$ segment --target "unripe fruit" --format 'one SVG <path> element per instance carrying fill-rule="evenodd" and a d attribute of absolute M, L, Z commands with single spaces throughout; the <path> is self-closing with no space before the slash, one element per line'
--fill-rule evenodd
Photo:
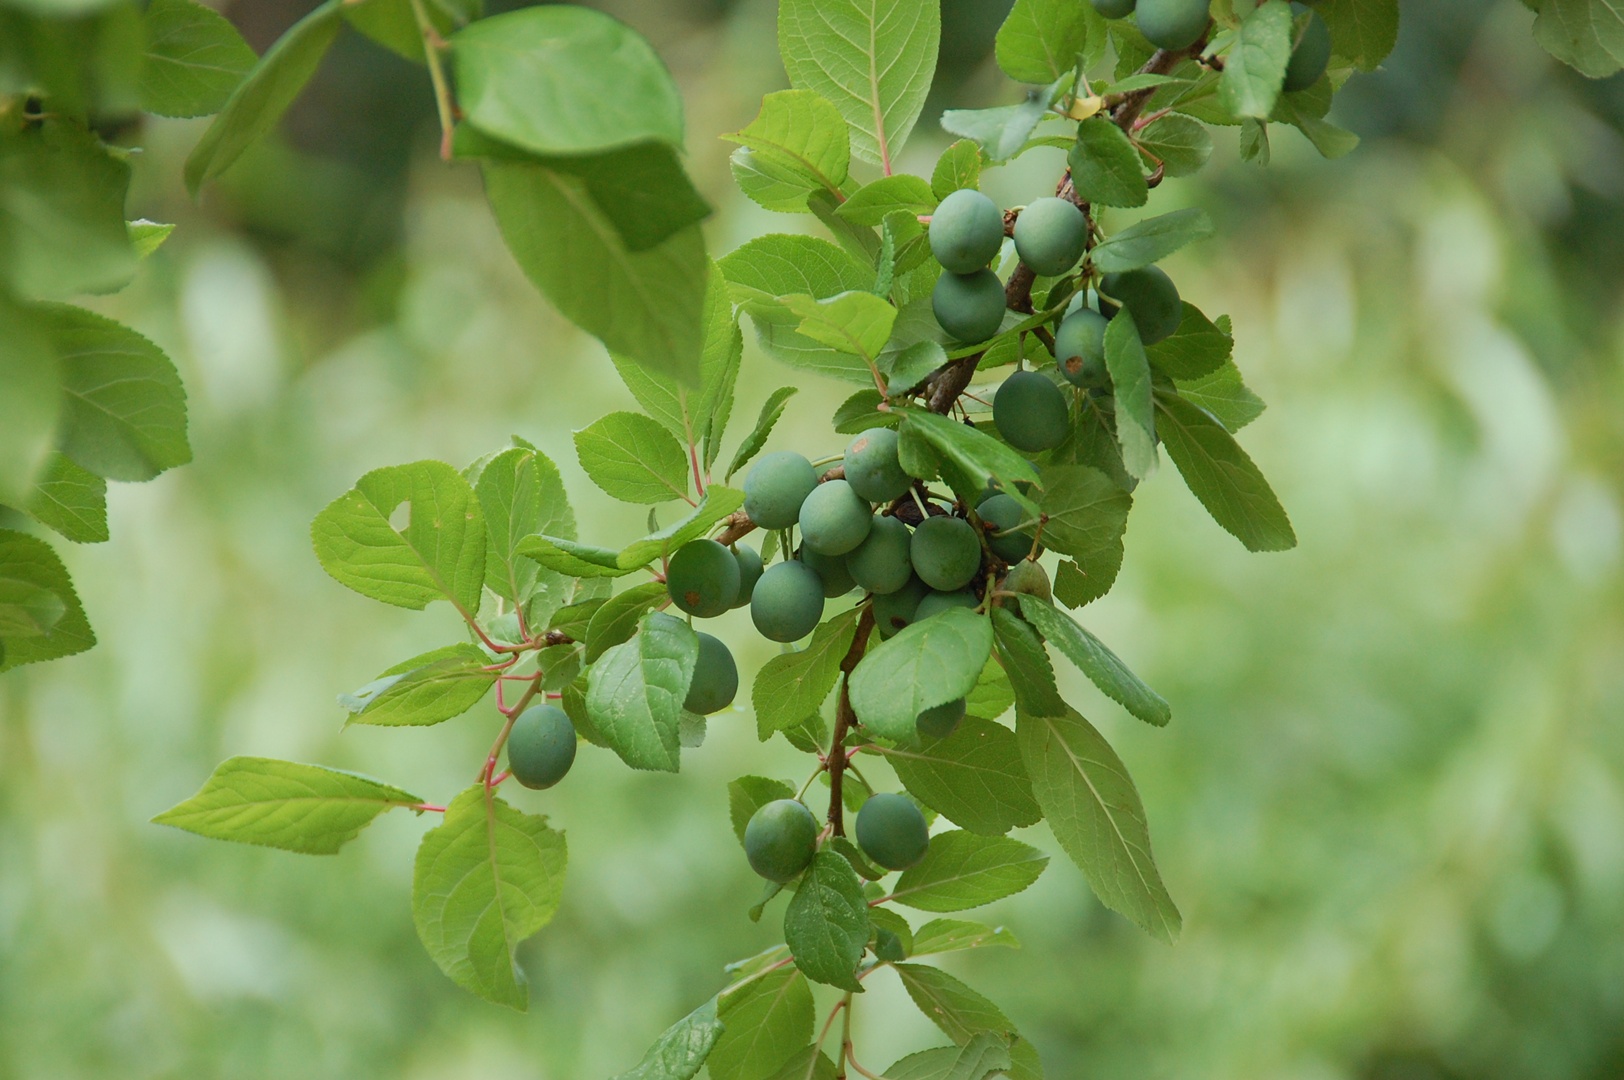
<path fill-rule="evenodd" d="M 1102 282 L 1102 291 L 1109 297 L 1121 303 L 1132 315 L 1143 343 L 1148 346 L 1162 341 L 1176 332 L 1182 319 L 1182 303 L 1176 287 L 1167 274 L 1158 267 L 1152 266 L 1135 270 L 1106 275 Z"/>
<path fill-rule="evenodd" d="M 1105 358 L 1104 335 L 1110 321 L 1090 308 L 1083 308 L 1064 318 L 1055 334 L 1055 354 L 1060 373 L 1073 385 L 1086 389 L 1104 388 L 1110 382 Z"/>
<path fill-rule="evenodd" d="M 993 404 L 993 419 L 998 431 L 1011 446 L 1030 454 L 1052 449 L 1065 440 L 1070 430 L 1070 413 L 1065 394 L 1046 376 L 1033 371 L 1019 371 L 1008 377 L 998 389 Z"/>
<path fill-rule="evenodd" d="M 946 738 L 957 729 L 966 713 L 966 699 L 961 698 L 927 709 L 920 713 L 916 722 L 917 732 L 922 739 L 931 740 Z"/>
<path fill-rule="evenodd" d="M 894 429 L 879 427 L 859 433 L 847 447 L 843 459 L 845 478 L 858 495 L 872 503 L 888 503 L 904 495 L 914 480 L 903 470 L 898 457 L 898 434 Z"/>
<path fill-rule="evenodd" d="M 929 842 L 928 826 L 918 807 L 905 796 L 893 793 L 880 793 L 872 796 L 864 802 L 857 815 L 855 830 L 858 845 L 871 861 L 889 870 L 903 870 L 915 865 L 925 856 Z"/>
<path fill-rule="evenodd" d="M 1039 276 L 1058 276 L 1077 264 L 1085 249 L 1087 237 L 1087 221 L 1081 210 L 1068 200 L 1050 196 L 1036 199 L 1020 213 L 1013 230 L 1014 243 L 1021 261 Z"/>
<path fill-rule="evenodd" d="M 856 493 L 845 479 L 835 479 L 820 484 L 804 499 L 799 516 L 802 539 L 807 548 L 824 555 L 842 555 L 852 550 L 866 538 L 872 523 L 872 510 L 868 502 Z"/>
<path fill-rule="evenodd" d="M 731 705 L 738 691 L 739 675 L 734 658 L 725 644 L 714 636 L 701 632 L 697 634 L 699 641 L 699 650 L 692 680 L 683 705 L 687 711 L 701 715 L 714 713 Z"/>
<path fill-rule="evenodd" d="M 1160 49 L 1179 50 L 1193 45 L 1206 31 L 1209 21 L 1209 0 L 1137 0 L 1137 18 L 1139 29 L 1148 40 Z"/>
<path fill-rule="evenodd" d="M 824 604 L 824 586 L 817 573 L 800 561 L 786 561 L 767 568 L 755 588 L 751 603 L 752 621 L 761 634 L 771 640 L 783 643 L 798 641 L 810 633 L 822 619 Z"/>
<path fill-rule="evenodd" d="M 928 587 L 916 577 L 910 577 L 909 582 L 893 593 L 876 595 L 872 603 L 872 610 L 876 629 L 882 639 L 891 637 L 913 621 L 920 602 L 929 592 Z"/>
<path fill-rule="evenodd" d="M 1324 73 L 1328 65 L 1332 49 L 1332 42 L 1328 25 L 1317 12 L 1310 12 L 1302 37 L 1296 44 L 1286 71 L 1283 89 L 1288 92 L 1305 90 L 1314 85 Z"/>
<path fill-rule="evenodd" d="M 954 517 L 937 516 L 926 519 L 914 532 L 910 544 L 910 554 L 915 572 L 923 582 L 938 591 L 951 591 L 963 588 L 974 579 L 981 566 L 982 550 L 975 531 L 965 520 Z"/>
<path fill-rule="evenodd" d="M 851 592 L 856 586 L 848 564 L 848 556 L 825 556 L 803 546 L 799 558 L 818 575 L 823 587 L 823 595 L 827 598 L 836 598 Z"/>
<path fill-rule="evenodd" d="M 1020 594 L 1033 596 L 1047 602 L 1052 600 L 1052 586 L 1047 573 L 1040 564 L 1026 559 L 1014 564 L 1005 579 L 1003 588 L 1007 591 Z"/>
<path fill-rule="evenodd" d="M 1108 19 L 1122 18 L 1134 12 L 1136 0 L 1092 0 L 1093 6 L 1100 15 Z"/>
<path fill-rule="evenodd" d="M 732 606 L 736 608 L 746 606 L 752 598 L 754 586 L 761 576 L 764 568 L 762 557 L 756 549 L 746 546 L 736 546 L 731 549 L 738 564 L 740 573 L 740 581 L 737 598 Z"/>
<path fill-rule="evenodd" d="M 876 516 L 868 536 L 846 559 L 846 566 L 856 583 L 871 593 L 882 594 L 894 592 L 906 585 L 912 575 L 909 529 L 899 520 L 891 516 Z"/>
<path fill-rule="evenodd" d="M 1000 559 L 1012 564 L 1026 558 L 1033 551 L 1033 535 L 1029 532 L 1012 532 L 1026 520 L 1026 512 L 1014 498 L 1004 493 L 997 493 L 982 501 L 977 508 L 977 514 L 982 520 L 987 533 L 988 546 Z"/>
<path fill-rule="evenodd" d="M 763 529 L 783 529 L 796 525 L 802 503 L 818 485 L 818 477 L 810 462 L 802 455 L 787 450 L 766 455 L 754 464 L 744 480 L 744 509 L 751 522 Z"/>
<path fill-rule="evenodd" d="M 932 294 L 933 313 L 940 326 L 952 337 L 967 343 L 979 343 L 997 334 L 1004 318 L 1005 296 L 1003 285 L 991 270 L 982 269 L 966 275 L 945 273 L 938 279 Z"/>
<path fill-rule="evenodd" d="M 978 191 L 963 188 L 948 195 L 932 212 L 928 235 L 931 252 L 949 273 L 968 274 L 987 266 L 998 253 L 1004 236 L 1003 215 L 993 201 Z"/>
<path fill-rule="evenodd" d="M 917 605 L 913 621 L 921 622 L 943 611 L 955 608 L 974 609 L 979 606 L 979 601 L 974 594 L 966 590 L 948 592 L 936 591 L 928 593 Z"/>
<path fill-rule="evenodd" d="M 514 778 L 523 786 L 533 789 L 546 789 L 558 783 L 568 772 L 576 756 L 577 738 L 575 730 L 567 715 L 560 709 L 551 705 L 539 704 L 528 707 L 515 719 L 506 743 L 509 768 Z"/>
<path fill-rule="evenodd" d="M 740 587 L 739 563 L 730 550 L 714 540 L 701 539 L 687 542 L 672 555 L 667 568 L 667 587 L 673 602 L 682 611 L 698 617 L 715 617 L 729 610 L 737 599 Z"/>
<path fill-rule="evenodd" d="M 818 824 L 811 812 L 803 803 L 793 799 L 781 799 L 765 804 L 753 814 L 745 829 L 744 842 L 747 857 L 753 870 L 767 880 L 785 884 L 802 872 L 811 862 L 815 852 Z"/>

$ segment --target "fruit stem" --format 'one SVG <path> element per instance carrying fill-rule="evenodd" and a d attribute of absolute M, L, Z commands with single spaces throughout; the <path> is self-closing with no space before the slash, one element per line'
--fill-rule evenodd
<path fill-rule="evenodd" d="M 843 676 L 837 711 L 835 728 L 827 760 L 830 777 L 830 800 L 828 820 L 835 836 L 844 836 L 843 780 L 848 761 L 844 744 L 848 734 L 857 722 L 850 700 L 849 681 L 852 672 L 863 657 L 874 625 L 872 605 L 864 605 L 850 648 L 839 666 Z"/>
<path fill-rule="evenodd" d="M 836 1080 L 843 1080 L 847 1076 L 846 1065 L 851 1056 L 852 1051 L 851 1030 L 852 1006 L 852 994 L 848 991 L 844 996 L 841 1003 L 843 1009 L 842 1022 L 841 1045 L 837 1067 Z"/>
<path fill-rule="evenodd" d="M 455 109 L 441 54 L 446 43 L 429 19 L 422 0 L 411 0 L 411 5 L 422 39 L 425 62 L 429 70 L 441 131 L 440 155 L 443 161 L 451 162 Z"/>

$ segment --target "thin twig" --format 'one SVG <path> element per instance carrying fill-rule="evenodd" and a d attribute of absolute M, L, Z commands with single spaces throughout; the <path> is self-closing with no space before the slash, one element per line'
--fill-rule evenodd
<path fill-rule="evenodd" d="M 844 740 L 857 721 L 850 701 L 849 684 L 850 675 L 864 655 L 874 624 L 872 605 L 865 605 L 850 647 L 840 666 L 843 676 L 836 717 L 836 723 L 828 758 L 828 766 L 830 777 L 830 801 L 828 820 L 835 836 L 844 836 L 843 780 L 848 761 L 844 749 Z"/>

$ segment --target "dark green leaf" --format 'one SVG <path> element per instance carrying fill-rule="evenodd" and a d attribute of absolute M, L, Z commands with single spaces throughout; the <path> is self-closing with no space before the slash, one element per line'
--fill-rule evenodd
<path fill-rule="evenodd" d="M 0 529 L 0 673 L 30 663 L 64 657 L 90 649 L 96 642 L 63 563 L 47 543 L 23 533 Z"/>
<path fill-rule="evenodd" d="M 1398 0 L 1322 0 L 1314 7 L 1330 28 L 1334 54 L 1344 58 L 1363 71 L 1374 71 L 1391 52 L 1397 41 L 1400 17 Z M 1535 28 L 1536 39 L 1550 49 L 1564 22 L 1572 26 L 1570 32 L 1583 33 L 1585 22 L 1592 24 L 1598 37 L 1608 41 L 1608 50 L 1615 60 L 1624 59 L 1624 32 L 1619 13 L 1611 0 L 1544 0 Z M 1581 66 L 1580 70 L 1593 76 L 1611 73 L 1588 70 Z"/>
<path fill-rule="evenodd" d="M 953 463 L 980 484 L 988 477 L 996 479 L 1005 490 L 1015 490 L 1017 483 L 1031 483 L 1038 480 L 1036 468 L 1024 457 L 1007 445 L 974 428 L 946 417 L 916 409 L 903 411 L 903 430 L 917 433 L 948 461 Z"/>
<path fill-rule="evenodd" d="M 375 681 L 351 693 L 338 696 L 339 704 L 353 715 L 349 722 L 385 726 L 420 726 L 436 724 L 462 714 L 482 699 L 497 680 L 498 672 L 486 670 L 493 662 L 479 647 L 464 643 L 431 651 L 388 669 Z"/>
<path fill-rule="evenodd" d="M 1106 364 L 1111 378 L 1116 409 L 1115 416 L 1119 443 L 1125 468 L 1135 478 L 1144 479 L 1157 465 L 1155 418 L 1149 363 L 1138 330 L 1129 312 L 1124 308 L 1110 322 L 1105 335 Z"/>
<path fill-rule="evenodd" d="M 1077 140 L 1070 152 L 1068 160 L 1078 196 L 1085 201 L 1104 206 L 1135 207 L 1144 205 L 1148 198 L 1148 187 L 1139 154 L 1126 134 L 1112 121 L 1104 117 L 1095 117 L 1079 123 Z"/>
<path fill-rule="evenodd" d="M 1030 625 L 1003 608 L 993 608 L 992 616 L 998 657 L 1009 675 L 1018 708 L 1025 711 L 1058 712 L 1066 708 L 1057 690 L 1053 668 L 1042 642 Z"/>
<path fill-rule="evenodd" d="M 1232 336 L 1209 321 L 1199 309 L 1186 302 L 1183 306 L 1181 323 L 1173 335 L 1146 349 L 1147 358 L 1153 367 L 1177 380 L 1197 379 L 1217 371 L 1230 357 L 1234 344 Z"/>
<path fill-rule="evenodd" d="M 718 1014 L 717 998 L 713 998 L 665 1031 L 647 1052 L 639 1065 L 617 1076 L 613 1080 L 691 1080 L 698 1073 L 723 1030 Z"/>
<path fill-rule="evenodd" d="M 1212 138 L 1205 126 L 1186 116 L 1170 114 L 1150 123 L 1136 135 L 1136 140 L 1140 149 L 1162 165 L 1166 176 L 1174 178 L 1191 175 L 1200 170 L 1210 158 L 1213 148 Z"/>
<path fill-rule="evenodd" d="M 832 851 L 820 851 L 801 879 L 797 891 L 787 907 L 784 926 L 785 939 L 801 972 L 814 981 L 850 991 L 863 990 L 854 973 L 871 935 L 868 906 L 856 873 L 845 859 Z"/>
<path fill-rule="evenodd" d="M 937 918 L 928 922 L 914 932 L 911 955 L 928 955 L 986 947 L 1000 947 L 1019 948 L 1021 944 L 1011 931 L 1003 927 L 990 927 L 970 921 Z"/>
<path fill-rule="evenodd" d="M 875 180 L 859 189 L 843 202 L 836 212 L 841 217 L 855 224 L 867 226 L 879 226 L 889 213 L 897 212 L 918 215 L 931 213 L 939 201 L 930 184 L 920 177 L 911 174 L 900 173 Z"/>
<path fill-rule="evenodd" d="M 1022 596 L 1021 611 L 1048 643 L 1055 646 L 1105 693 L 1139 719 L 1156 726 L 1164 726 L 1172 719 L 1169 704 L 1142 681 L 1105 645 L 1065 614 L 1037 597 Z"/>
<path fill-rule="evenodd" d="M 973 140 L 961 139 L 951 144 L 938 160 L 933 172 L 931 184 L 933 193 L 939 201 L 956 190 L 978 188 L 982 167 L 982 158 L 979 146 Z"/>
<path fill-rule="evenodd" d="M 1044 540 L 1051 549 L 1073 557 L 1090 577 L 1114 579 L 1116 565 L 1120 560 L 1127 517 L 1132 505 L 1131 497 L 1102 473 L 1091 467 L 1079 465 L 1057 465 L 1044 468 L 1045 489 L 1039 503 L 1048 518 L 1044 528 Z"/>
<path fill-rule="evenodd" d="M 985 836 L 961 830 L 933 835 L 926 856 L 920 863 L 902 873 L 891 893 L 896 903 L 940 914 L 978 907 L 1020 892 L 1037 880 L 1048 862 L 1048 857 L 1026 843 L 1002 836 Z"/>
<path fill-rule="evenodd" d="M 1227 361 L 1209 375 L 1189 380 L 1175 379 L 1180 396 L 1211 414 L 1232 432 L 1237 432 L 1261 415 L 1266 405 L 1243 382 L 1239 371 L 1232 362 Z"/>
<path fill-rule="evenodd" d="M 773 657 L 762 666 L 755 679 L 752 695 L 759 737 L 764 741 L 776 731 L 787 729 L 819 711 L 839 678 L 840 666 L 848 652 L 855 634 L 859 611 L 853 609 L 827 620 L 817 627 L 805 648 Z"/>
<path fill-rule="evenodd" d="M 889 739 L 907 739 L 914 735 L 917 716 L 924 710 L 965 696 L 973 689 L 992 649 L 993 631 L 988 617 L 965 608 L 954 608 L 912 624 L 867 654 L 854 670 L 849 683 L 852 706 L 861 723 L 876 734 Z"/>
<path fill-rule="evenodd" d="M 759 776 L 743 776 L 729 783 L 728 790 L 730 821 L 742 847 L 745 829 L 754 813 L 769 802 L 795 797 L 795 790 L 788 783 Z"/>
<path fill-rule="evenodd" d="M 1268 118 L 1273 111 L 1292 54 L 1293 36 L 1293 15 L 1287 0 L 1264 0 L 1242 20 L 1233 45 L 1227 56 L 1219 88 L 1220 103 L 1231 114 L 1241 117 Z"/>
<path fill-rule="evenodd" d="M 1288 516 L 1260 471 L 1223 425 L 1207 413 L 1173 393 L 1157 393 L 1156 404 L 1162 418 L 1162 434 L 1169 454 L 1188 486 L 1214 519 L 1252 551 L 1283 551 L 1296 546 L 1296 538 Z"/>
<path fill-rule="evenodd" d="M 1093 249 L 1090 257 L 1094 267 L 1103 273 L 1113 273 L 1137 269 L 1154 264 L 1188 244 L 1211 236 L 1214 230 L 1210 219 L 1204 209 L 1188 208 L 1144 220 L 1120 231 Z"/>
<path fill-rule="evenodd" d="M 1000 835 L 1013 828 L 1034 825 L 1042 816 L 1032 793 L 1014 733 L 1005 727 L 967 715 L 950 736 L 882 750 L 910 794 L 964 829 L 987 835 Z"/>
<path fill-rule="evenodd" d="M 602 604 L 593 615 L 584 636 L 585 651 L 584 660 L 589 664 L 594 662 L 609 648 L 629 640 L 646 612 L 666 598 L 668 591 L 662 582 L 650 582 L 634 586 L 614 596 Z"/>

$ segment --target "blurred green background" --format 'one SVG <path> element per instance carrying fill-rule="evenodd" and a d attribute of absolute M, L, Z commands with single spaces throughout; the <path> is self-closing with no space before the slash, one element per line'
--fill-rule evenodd
<path fill-rule="evenodd" d="M 1068 695 L 1111 737 L 1142 787 L 1164 876 L 1186 915 L 1184 939 L 1170 950 L 1102 908 L 1063 856 L 1032 889 L 992 911 L 1027 947 L 951 957 L 946 965 L 1003 1005 L 1060 1080 L 1615 1080 L 1624 1075 L 1624 304 L 1624 82 L 1589 84 L 1540 52 L 1518 0 L 1416 0 L 1386 70 L 1351 83 L 1335 117 L 1366 140 L 1352 157 L 1328 164 L 1283 128 L 1267 171 L 1238 162 L 1230 137 L 1203 178 L 1164 185 L 1149 210 L 1205 205 L 1220 235 L 1169 264 L 1189 299 L 1234 317 L 1241 368 L 1272 408 L 1242 436 L 1292 512 L 1302 546 L 1286 556 L 1250 556 L 1208 519 L 1169 467 L 1140 489 L 1122 581 L 1082 618 L 1174 704 L 1170 729 L 1139 726 L 1069 671 Z M 334 859 L 218 844 L 147 824 L 231 754 L 264 754 L 357 768 L 441 800 L 468 783 L 499 721 L 488 705 L 429 732 L 342 727 L 334 695 L 459 632 L 444 604 L 418 616 L 367 602 L 325 577 L 308 546 L 309 519 L 368 468 L 434 456 L 460 465 L 521 433 L 562 466 L 587 541 L 617 544 L 644 524 L 586 483 L 569 432 L 630 401 L 599 347 L 551 312 L 506 256 L 471 169 L 441 165 L 426 77 L 352 34 L 345 37 L 281 133 L 192 206 L 178 176 L 200 122 L 154 122 L 144 134 L 130 214 L 180 224 L 132 288 L 99 306 L 160 342 L 182 367 L 197 461 L 150 484 L 111 489 L 112 543 L 64 552 L 102 643 L 92 652 L 0 679 L 0 1077 L 603 1078 L 632 1065 L 659 1030 L 721 986 L 721 965 L 778 940 L 743 914 L 758 890 L 727 825 L 724 783 L 744 771 L 801 779 L 804 765 L 782 741 L 760 746 L 744 709 L 719 716 L 679 777 L 634 774 L 590 747 L 561 788 L 510 795 L 568 831 L 572 868 L 560 917 L 521 952 L 533 986 L 527 1016 L 480 1003 L 445 980 L 417 944 L 408 906 L 412 850 L 430 821 L 392 814 Z M 691 169 L 720 210 L 707 229 L 717 254 L 760 232 L 797 227 L 730 192 L 724 142 L 782 82 L 771 0 L 620 0 L 602 5 L 650 36 L 675 71 L 688 101 Z M 941 73 L 929 112 L 1015 100 L 988 54 L 1006 3 L 946 0 Z M 772 364 L 750 348 L 740 388 L 743 418 L 778 384 L 803 384 L 772 447 L 838 452 L 826 418 L 848 390 Z M 886 975 L 858 1010 L 859 1053 L 872 1068 L 940 1039 Z M 995 198 L 1022 203 L 1053 184 L 1061 159 L 1039 152 L 986 178 Z M 241 0 L 226 10 L 261 50 L 307 5 Z M 770 653 L 734 614 L 726 625 L 749 673 Z M 926 171 L 946 139 L 925 122 L 903 162 Z"/>

